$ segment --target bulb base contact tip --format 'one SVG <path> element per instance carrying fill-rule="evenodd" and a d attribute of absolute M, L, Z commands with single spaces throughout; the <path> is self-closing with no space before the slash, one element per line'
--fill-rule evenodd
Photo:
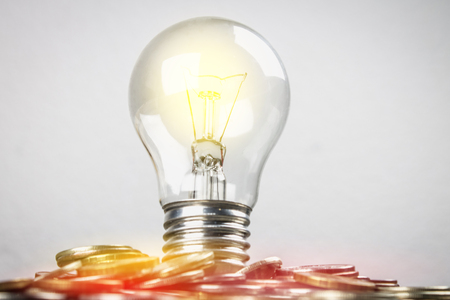
<path fill-rule="evenodd" d="M 167 230 L 163 237 L 166 242 L 163 248 L 165 255 L 162 260 L 165 261 L 181 256 L 193 253 L 208 251 L 213 251 L 215 263 L 213 268 L 209 269 L 209 273 L 215 274 L 230 273 L 235 272 L 245 267 L 245 263 L 250 258 L 246 251 L 251 245 L 245 240 L 250 236 L 250 232 L 247 228 L 250 223 L 250 214 L 252 210 L 250 207 L 236 202 L 217 200 L 184 200 L 165 204 L 163 208 L 165 215 L 164 228 Z"/>

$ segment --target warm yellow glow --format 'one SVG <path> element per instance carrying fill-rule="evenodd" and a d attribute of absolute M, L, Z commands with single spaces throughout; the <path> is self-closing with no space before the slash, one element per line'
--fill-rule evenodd
<path fill-rule="evenodd" d="M 195 140 L 205 139 L 215 141 L 221 143 L 224 134 L 230 120 L 231 115 L 243 83 L 247 77 L 247 73 L 231 75 L 226 77 L 221 77 L 213 75 L 193 75 L 190 69 L 185 68 L 184 76 L 185 78 L 186 92 L 191 115 Z M 220 122 L 221 116 L 226 118 L 226 122 Z M 221 112 L 226 111 L 225 115 Z"/>

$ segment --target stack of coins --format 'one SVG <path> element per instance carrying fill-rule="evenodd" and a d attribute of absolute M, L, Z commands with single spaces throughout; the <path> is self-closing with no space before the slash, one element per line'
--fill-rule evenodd
<path fill-rule="evenodd" d="M 120 245 L 99 245 L 97 246 L 79 247 L 59 252 L 56 256 L 56 262 L 59 268 L 53 271 L 41 271 L 36 273 L 34 278 L 26 278 L 0 282 L 0 299 L 104 299 L 108 300 L 151 299 L 243 299 L 318 299 L 450 299 L 450 287 L 400 287 L 396 280 L 390 279 L 379 280 L 360 275 L 353 265 L 340 264 L 309 265 L 289 267 L 283 267 L 280 258 L 272 257 L 259 261 L 244 268 L 235 273 L 223 274 L 214 274 L 214 252 L 203 252 L 181 256 L 162 263 L 158 257 L 152 257 L 128 246 Z"/>

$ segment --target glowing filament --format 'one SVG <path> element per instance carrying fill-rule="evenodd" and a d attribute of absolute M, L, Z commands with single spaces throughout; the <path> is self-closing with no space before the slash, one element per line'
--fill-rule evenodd
<path fill-rule="evenodd" d="M 243 83 L 247 75 L 246 73 L 233 75 L 222 78 L 214 75 L 193 75 L 189 69 L 185 68 L 185 79 L 187 96 L 189 104 L 193 127 L 194 136 L 194 140 L 206 139 L 221 142 L 231 116 L 231 114 Z M 225 122 L 219 122 L 218 118 L 219 110 L 224 110 L 226 107 L 230 110 L 226 112 L 227 118 Z M 196 135 L 199 131 L 203 134 L 200 138 Z M 201 102 L 201 107 L 198 106 Z M 232 104 L 227 106 L 226 104 Z"/>
<path fill-rule="evenodd" d="M 216 92 L 210 91 L 200 91 L 198 96 L 203 99 L 204 99 L 205 103 L 205 110 L 204 125 L 205 123 L 204 133 L 203 137 L 207 139 L 214 139 L 214 117 L 215 101 L 220 99 L 220 94 Z"/>

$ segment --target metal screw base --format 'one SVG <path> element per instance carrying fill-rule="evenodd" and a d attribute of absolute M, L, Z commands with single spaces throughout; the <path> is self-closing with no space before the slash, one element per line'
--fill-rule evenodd
<path fill-rule="evenodd" d="M 246 227 L 250 224 L 249 216 L 251 212 L 251 208 L 245 205 L 229 201 L 215 200 L 185 200 L 167 204 L 163 206 L 165 217 L 164 228 L 167 230 L 163 237 L 166 242 L 163 248 L 165 255 L 161 261 L 166 261 L 183 255 L 205 251 L 213 251 L 215 256 L 215 264 L 210 273 L 218 274 L 235 272 L 246 266 L 245 263 L 250 258 L 246 251 L 251 245 L 245 240 L 250 234 Z"/>

